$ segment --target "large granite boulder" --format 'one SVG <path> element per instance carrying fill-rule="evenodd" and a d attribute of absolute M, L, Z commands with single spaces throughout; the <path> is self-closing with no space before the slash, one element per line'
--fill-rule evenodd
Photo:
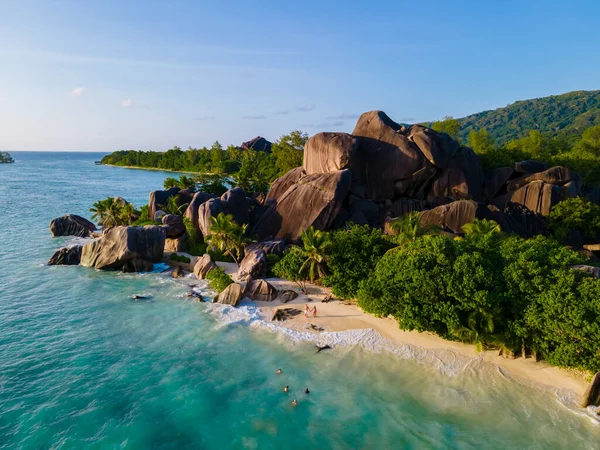
<path fill-rule="evenodd" d="M 533 160 L 528 160 L 515 163 L 515 171 L 522 174 L 529 174 L 546 171 L 550 166 L 546 163 L 541 162 Z"/>
<path fill-rule="evenodd" d="M 241 187 L 237 187 L 226 192 L 219 198 L 213 198 L 201 204 L 198 209 L 198 227 L 203 235 L 206 236 L 209 234 L 210 226 L 210 219 L 219 215 L 220 213 L 232 215 L 235 222 L 241 225 L 249 223 L 250 216 L 249 212 L 250 206 L 250 201 L 246 196 L 245 192 Z"/>
<path fill-rule="evenodd" d="M 50 230 L 53 237 L 62 236 L 66 236 L 89 237 L 93 236 L 93 232 L 97 230 L 96 226 L 88 220 L 78 215 L 69 214 L 52 220 L 50 224 Z"/>
<path fill-rule="evenodd" d="M 449 231 L 456 234 L 463 234 L 462 226 L 476 219 L 481 219 L 494 220 L 500 225 L 503 230 L 507 231 L 509 226 L 503 214 L 498 208 L 470 200 L 457 201 L 444 205 L 419 213 L 420 224 L 423 226 L 435 226 L 445 231 Z"/>
<path fill-rule="evenodd" d="M 268 263 L 266 253 L 261 249 L 255 249 L 250 251 L 246 251 L 245 255 L 240 264 L 236 277 L 239 282 L 246 282 L 251 279 L 256 279 L 265 277 L 268 271 Z"/>
<path fill-rule="evenodd" d="M 149 194 L 148 209 L 148 216 L 154 218 L 157 211 L 163 208 L 162 206 L 166 205 L 169 198 L 173 196 L 178 195 L 181 190 L 179 187 L 173 187 L 166 190 L 159 190 L 153 191 Z"/>
<path fill-rule="evenodd" d="M 425 202 L 407 198 L 400 198 L 392 203 L 390 207 L 387 209 L 386 216 L 394 218 L 398 218 L 402 217 L 407 214 L 410 214 L 414 212 L 419 212 L 425 209 Z"/>
<path fill-rule="evenodd" d="M 493 170 L 487 179 L 485 183 L 485 196 L 488 201 L 492 199 L 498 195 L 506 194 L 509 180 L 515 175 L 516 171 L 511 167 L 504 167 Z"/>
<path fill-rule="evenodd" d="M 149 272 L 153 270 L 153 262 L 143 259 L 138 258 L 136 259 L 128 260 L 121 266 L 121 270 L 126 273 Z"/>
<path fill-rule="evenodd" d="M 213 303 L 217 303 L 229 305 L 236 307 L 242 298 L 243 290 L 242 286 L 238 283 L 233 283 L 228 286 L 220 293 L 213 298 Z"/>
<path fill-rule="evenodd" d="M 196 192 L 193 197 L 185 211 L 184 216 L 189 219 L 191 223 L 197 231 L 201 231 L 200 230 L 198 223 L 199 216 L 198 212 L 201 205 L 207 201 L 215 197 L 214 195 L 202 192 Z"/>
<path fill-rule="evenodd" d="M 348 168 L 352 169 L 352 163 L 359 144 L 358 139 L 351 135 L 344 133 L 321 132 L 314 135 L 305 144 L 304 151 L 303 166 L 306 174 L 323 173 L 329 173 Z"/>
<path fill-rule="evenodd" d="M 276 200 L 280 198 L 291 186 L 307 175 L 303 167 L 298 167 L 289 171 L 283 176 L 278 178 L 272 183 L 266 199 L 267 202 L 272 199 Z"/>
<path fill-rule="evenodd" d="M 371 111 L 361 115 L 352 134 L 359 138 L 360 144 L 357 152 L 356 163 L 353 162 L 353 174 L 365 188 L 367 197 L 377 202 L 402 196 L 419 199 L 424 199 L 429 181 L 436 175 L 437 169 L 423 154 L 417 145 L 407 137 L 408 130 L 393 121 L 382 111 Z"/>
<path fill-rule="evenodd" d="M 409 130 L 408 138 L 417 145 L 419 149 L 430 163 L 441 169 L 447 168 L 451 160 L 459 150 L 460 144 L 445 133 L 439 133 L 429 128 L 419 125 L 412 125 Z"/>
<path fill-rule="evenodd" d="M 484 201 L 484 187 L 485 179 L 479 158 L 471 148 L 464 148 L 455 153 L 454 157 L 448 162 L 448 166 L 442 170 L 433 179 L 427 195 L 427 199 L 430 203 L 434 203 L 436 199 L 443 198 L 452 198 L 456 200 L 467 199 L 478 201 Z"/>
<path fill-rule="evenodd" d="M 254 280 L 250 280 L 247 284 L 245 289 L 244 296 L 252 300 L 256 301 L 260 301 L 267 302 L 272 301 L 276 299 L 278 295 L 278 290 L 264 279 L 258 279 Z"/>
<path fill-rule="evenodd" d="M 206 275 L 213 269 L 218 267 L 217 266 L 210 255 L 206 252 L 202 257 L 198 258 L 193 267 L 193 272 L 198 279 L 205 279 Z"/>
<path fill-rule="evenodd" d="M 323 231 L 329 228 L 338 214 L 350 188 L 352 177 L 350 170 L 346 169 L 332 173 L 308 175 L 290 187 L 262 216 L 254 227 L 254 232 L 261 240 L 274 239 L 296 240 L 304 230 L 312 226 Z"/>
<path fill-rule="evenodd" d="M 593 378 L 590 384 L 584 393 L 582 397 L 581 407 L 586 407 L 591 405 L 594 406 L 600 406 L 600 372 L 597 372 Z"/>
<path fill-rule="evenodd" d="M 506 206 L 507 202 L 511 202 L 520 204 L 526 207 L 535 213 L 545 216 L 551 211 L 549 210 L 563 198 L 562 194 L 561 187 L 541 181 L 534 181 L 519 188 L 515 191 L 494 199 L 493 203 L 501 209 Z"/>
<path fill-rule="evenodd" d="M 55 252 L 48 262 L 48 265 L 78 265 L 80 262 L 82 250 L 83 245 L 77 245 L 73 246 L 67 247 L 62 248 Z"/>
<path fill-rule="evenodd" d="M 512 192 L 534 181 L 542 181 L 546 183 L 561 186 L 571 184 L 576 192 L 578 192 L 578 187 L 579 177 L 575 174 L 571 172 L 567 167 L 557 166 L 541 172 L 523 175 L 508 182 L 507 191 Z"/>
<path fill-rule="evenodd" d="M 251 149 L 257 151 L 271 152 L 272 143 L 263 137 L 258 136 L 253 139 L 242 143 L 241 146 L 242 149 Z"/>
<path fill-rule="evenodd" d="M 92 241 L 83 246 L 81 257 L 81 265 L 103 270 L 112 269 L 119 269 L 126 265 L 130 266 L 132 262 L 139 260 L 147 262 L 145 270 L 153 263 L 160 262 L 163 258 L 166 235 L 165 229 L 159 226 L 129 227 L 118 226 L 107 230 L 103 236 Z M 133 266 L 138 267 L 141 263 Z"/>
<path fill-rule="evenodd" d="M 176 238 L 166 238 L 164 252 L 187 252 L 190 247 L 190 238 L 187 232 L 182 235 Z"/>
<path fill-rule="evenodd" d="M 265 254 L 283 255 L 286 248 L 286 242 L 282 239 L 277 239 L 275 240 L 271 240 L 254 243 L 247 246 L 245 250 L 245 254 L 249 254 L 251 252 L 261 250 L 265 252 Z"/>
<path fill-rule="evenodd" d="M 585 272 L 589 274 L 595 278 L 600 278 L 600 267 L 593 266 L 587 265 L 575 265 L 570 267 L 575 270 L 579 270 Z"/>
<path fill-rule="evenodd" d="M 382 218 L 380 209 L 378 205 L 372 201 L 358 198 L 350 195 L 348 200 L 349 206 L 350 219 L 353 223 L 362 224 L 363 222 L 373 227 L 377 227 L 381 226 Z"/>
<path fill-rule="evenodd" d="M 182 216 L 172 214 L 168 214 L 162 217 L 163 228 L 165 229 L 167 239 L 175 239 L 181 236 L 186 233 L 186 230 Z"/>

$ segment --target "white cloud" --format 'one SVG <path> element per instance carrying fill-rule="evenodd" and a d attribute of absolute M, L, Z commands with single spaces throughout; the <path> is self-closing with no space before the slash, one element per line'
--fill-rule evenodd
<path fill-rule="evenodd" d="M 131 98 L 126 99 L 121 101 L 121 106 L 126 108 L 131 107 L 133 106 L 133 102 Z"/>
<path fill-rule="evenodd" d="M 84 87 L 77 87 L 72 90 L 70 94 L 72 96 L 80 96 L 84 93 L 85 89 Z"/>
<path fill-rule="evenodd" d="M 295 109 L 297 111 L 305 112 L 314 110 L 316 107 L 316 105 L 314 104 L 309 104 L 301 106 L 296 106 Z"/>

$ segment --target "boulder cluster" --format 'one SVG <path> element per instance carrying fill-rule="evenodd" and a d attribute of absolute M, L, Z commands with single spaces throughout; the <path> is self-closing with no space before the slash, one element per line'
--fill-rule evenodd
<path fill-rule="evenodd" d="M 448 135 L 421 125 L 406 126 L 396 123 L 381 111 L 371 111 L 361 115 L 352 134 L 325 132 L 314 135 L 305 144 L 303 166 L 295 168 L 273 182 L 268 195 L 251 197 L 241 188 L 235 187 L 219 197 L 203 192 L 194 192 L 176 187 L 151 192 L 149 196 L 149 216 L 162 222 L 161 226 L 131 227 L 115 227 L 81 248 L 61 249 L 52 259 L 55 263 L 80 264 L 101 269 L 145 270 L 154 262 L 161 260 L 164 252 L 186 251 L 189 239 L 182 216 L 167 214 L 160 209 L 174 196 L 179 206 L 188 205 L 183 215 L 189 220 L 198 235 L 207 236 L 211 218 L 223 213 L 231 215 L 238 224 L 246 224 L 261 243 L 248 248 L 238 274 L 238 279 L 244 282 L 263 277 L 267 269 L 267 253 L 280 253 L 287 243 L 296 241 L 308 226 L 323 230 L 341 227 L 350 222 L 388 229 L 387 224 L 394 218 L 417 212 L 423 225 L 434 225 L 449 233 L 462 233 L 462 226 L 478 218 L 494 219 L 505 231 L 527 236 L 542 232 L 545 227 L 544 217 L 560 200 L 581 194 L 582 181 L 580 176 L 564 167 L 550 167 L 537 161 L 525 161 L 487 173 L 483 171 L 479 158 L 472 149 L 462 146 Z M 92 237 L 96 228 L 92 223 L 79 216 L 69 215 L 53 220 L 50 227 L 54 236 L 69 235 Z M 242 144 L 242 148 L 270 151 L 272 144 L 260 136 Z M 205 269 L 198 269 L 199 279 L 207 274 Z"/>

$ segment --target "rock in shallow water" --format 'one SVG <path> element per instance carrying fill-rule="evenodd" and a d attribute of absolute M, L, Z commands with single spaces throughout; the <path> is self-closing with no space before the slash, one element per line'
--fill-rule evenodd
<path fill-rule="evenodd" d="M 53 236 L 53 237 L 62 236 L 66 236 L 89 237 L 93 236 L 93 232 L 97 230 L 96 226 L 88 220 L 78 215 L 69 214 L 52 220 L 50 224 L 50 230 Z"/>
<path fill-rule="evenodd" d="M 165 230 L 159 226 L 131 227 L 120 227 L 109 228 L 103 236 L 83 246 L 80 265 L 104 270 L 111 269 L 120 269 L 128 263 L 127 268 L 135 271 L 142 266 L 145 272 L 154 263 L 160 262 L 163 257 L 166 235 Z M 142 265 L 139 260 L 148 262 Z"/>
<path fill-rule="evenodd" d="M 62 248 L 55 252 L 48 262 L 48 265 L 79 265 L 82 251 L 82 245 L 74 245 L 76 246 L 66 247 Z"/>

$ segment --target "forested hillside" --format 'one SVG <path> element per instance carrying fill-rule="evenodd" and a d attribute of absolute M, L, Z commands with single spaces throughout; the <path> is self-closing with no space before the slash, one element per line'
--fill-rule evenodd
<path fill-rule="evenodd" d="M 473 130 L 486 129 L 492 139 L 498 144 L 503 144 L 508 141 L 525 137 L 533 130 L 539 131 L 551 137 L 562 135 L 573 141 L 577 140 L 586 128 L 600 123 L 600 90 L 594 91 L 576 91 L 554 96 L 518 101 L 503 108 L 473 114 L 457 120 L 461 123 L 460 136 L 465 143 L 469 134 Z"/>

